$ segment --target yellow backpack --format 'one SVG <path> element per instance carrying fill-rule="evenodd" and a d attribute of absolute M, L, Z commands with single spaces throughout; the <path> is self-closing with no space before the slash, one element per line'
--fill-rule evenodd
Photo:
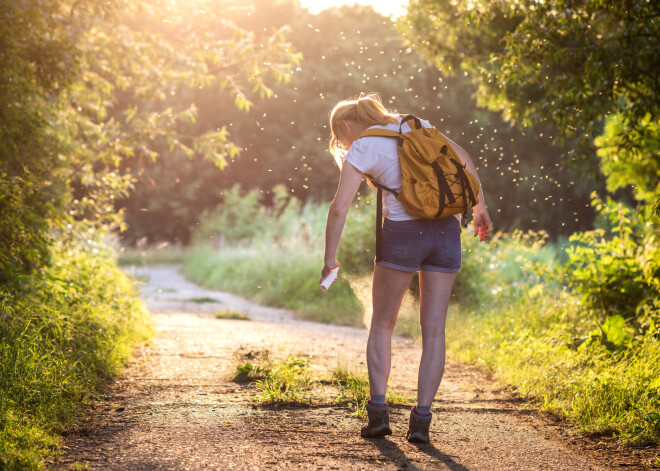
<path fill-rule="evenodd" d="M 435 219 L 462 213 L 462 224 L 467 227 L 467 211 L 478 203 L 479 184 L 476 178 L 465 167 L 447 140 L 437 129 L 424 127 L 419 119 L 409 114 L 402 119 L 399 132 L 378 128 L 367 129 L 358 137 L 374 136 L 396 138 L 398 142 L 398 151 L 401 170 L 401 192 L 380 185 L 372 176 L 364 175 L 378 188 L 379 222 L 380 227 L 382 190 L 393 193 L 409 214 L 422 218 Z M 412 120 L 411 131 L 401 132 L 403 124 Z"/>

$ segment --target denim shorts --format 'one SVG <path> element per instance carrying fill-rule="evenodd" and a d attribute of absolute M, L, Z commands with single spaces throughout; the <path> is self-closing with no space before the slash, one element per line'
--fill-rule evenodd
<path fill-rule="evenodd" d="M 461 269 L 461 241 L 460 237 L 461 229 L 460 224 L 456 217 L 450 216 L 440 219 L 417 219 L 402 221 L 393 221 L 385 219 L 382 236 L 382 247 L 381 260 L 376 263 L 384 267 L 408 272 L 427 271 L 455 273 Z"/>

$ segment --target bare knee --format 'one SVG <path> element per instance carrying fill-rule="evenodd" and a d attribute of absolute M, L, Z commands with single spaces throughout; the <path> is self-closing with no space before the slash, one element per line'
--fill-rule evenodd
<path fill-rule="evenodd" d="M 445 332 L 445 324 L 436 322 L 437 323 L 421 323 L 421 329 L 422 337 L 425 339 L 431 339 L 440 337 L 444 340 Z"/>
<path fill-rule="evenodd" d="M 382 331 L 390 334 L 392 333 L 396 324 L 396 316 L 379 315 L 373 314 L 371 322 L 371 330 L 377 330 Z"/>

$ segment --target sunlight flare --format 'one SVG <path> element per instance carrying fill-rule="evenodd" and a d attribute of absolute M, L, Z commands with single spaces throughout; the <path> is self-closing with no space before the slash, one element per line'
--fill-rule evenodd
<path fill-rule="evenodd" d="M 406 12 L 407 1 L 385 0 L 375 1 L 377 0 L 301 0 L 301 5 L 305 8 L 309 9 L 311 13 L 315 14 L 325 9 L 346 5 L 360 4 L 361 5 L 368 5 L 372 6 L 374 10 L 386 16 L 392 16 L 396 17 L 404 15 Z"/>

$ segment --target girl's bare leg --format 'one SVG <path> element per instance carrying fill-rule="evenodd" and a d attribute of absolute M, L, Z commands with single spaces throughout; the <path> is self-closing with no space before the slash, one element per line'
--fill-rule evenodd
<path fill-rule="evenodd" d="M 403 297 L 412 277 L 412 273 L 386 268 L 375 265 L 372 292 L 373 311 L 367 346 L 367 362 L 371 395 L 385 395 L 391 364 L 391 338 Z"/>
<path fill-rule="evenodd" d="M 418 392 L 417 397 L 418 405 L 430 406 L 434 399 L 442 379 L 445 363 L 445 324 L 450 297 L 456 273 L 448 273 L 425 271 L 420 271 L 421 298 L 420 303 L 420 318 L 422 334 L 422 355 L 420 363 L 418 379 Z"/>

